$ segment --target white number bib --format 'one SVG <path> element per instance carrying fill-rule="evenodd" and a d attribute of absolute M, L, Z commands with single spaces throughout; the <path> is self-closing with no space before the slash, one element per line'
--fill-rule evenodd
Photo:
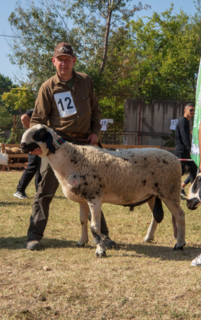
<path fill-rule="evenodd" d="M 62 117 L 66 117 L 77 113 L 72 96 L 70 91 L 68 91 L 66 92 L 54 94 L 54 98 L 60 115 Z"/>

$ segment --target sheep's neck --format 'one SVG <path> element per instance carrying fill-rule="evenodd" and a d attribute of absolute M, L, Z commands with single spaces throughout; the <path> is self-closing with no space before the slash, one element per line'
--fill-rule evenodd
<path fill-rule="evenodd" d="M 57 149 L 55 154 L 51 154 L 47 156 L 48 158 L 48 160 L 52 168 L 55 172 L 56 173 L 63 176 L 64 170 L 66 175 L 72 171 L 72 159 L 73 157 L 72 152 L 74 149 L 72 146 L 68 145 L 68 148 L 65 148 L 64 145 L 60 145 L 62 146 L 58 149 Z"/>

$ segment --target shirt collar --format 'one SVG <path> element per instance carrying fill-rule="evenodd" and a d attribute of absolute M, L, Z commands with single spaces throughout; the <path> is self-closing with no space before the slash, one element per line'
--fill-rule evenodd
<path fill-rule="evenodd" d="M 73 70 L 73 75 L 74 83 L 77 83 L 81 77 L 78 73 Z M 66 83 L 63 81 L 61 81 L 58 75 L 58 74 L 57 72 L 55 76 L 56 78 L 56 84 L 62 83 Z"/>

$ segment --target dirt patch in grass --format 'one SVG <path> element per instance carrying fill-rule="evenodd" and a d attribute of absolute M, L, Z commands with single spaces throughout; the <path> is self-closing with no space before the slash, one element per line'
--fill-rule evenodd
<path fill-rule="evenodd" d="M 31 198 L 22 201 L 12 197 L 22 172 L 1 172 L 0 183 L 0 294 L 0 319 L 28 319 L 32 320 L 47 319 L 82 320 L 93 319 L 97 320 L 110 319 L 130 320 L 135 319 L 201 319 L 200 284 L 200 268 L 190 266 L 191 260 L 201 253 L 201 241 L 200 236 L 201 212 L 200 207 L 195 211 L 188 210 L 183 200 L 182 207 L 186 213 L 186 246 L 183 252 L 172 251 L 175 244 L 171 222 L 171 214 L 164 205 L 165 217 L 162 223 L 157 228 L 154 241 L 148 244 L 142 242 L 145 236 L 151 220 L 151 214 L 145 204 L 131 212 L 126 208 L 118 206 L 104 205 L 103 210 L 108 224 L 111 238 L 118 244 L 114 250 L 107 250 L 107 258 L 98 260 L 95 256 L 95 248 L 91 243 L 92 238 L 89 230 L 89 243 L 83 248 L 79 249 L 75 247 L 81 233 L 81 228 L 79 222 L 79 205 L 65 199 L 59 187 L 51 206 L 49 219 L 42 244 L 42 250 L 38 252 L 30 252 L 25 249 L 26 235 L 35 191 L 33 182 L 28 186 L 27 193 Z"/>

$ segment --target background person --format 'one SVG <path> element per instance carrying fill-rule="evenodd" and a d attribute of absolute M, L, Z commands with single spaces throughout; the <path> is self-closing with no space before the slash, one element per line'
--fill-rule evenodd
<path fill-rule="evenodd" d="M 193 103 L 189 103 L 185 106 L 184 111 L 184 116 L 178 121 L 175 132 L 175 155 L 180 159 L 191 159 L 190 154 L 191 150 L 190 131 L 190 120 L 194 115 L 195 107 Z M 189 169 L 190 173 L 186 180 L 181 184 L 181 198 L 185 200 L 186 194 L 184 190 L 185 186 L 190 182 L 193 183 L 197 173 L 197 167 L 194 161 L 181 161 L 182 175 L 182 177 L 185 172 L 185 165 Z"/>
<path fill-rule="evenodd" d="M 97 144 L 101 125 L 100 126 L 101 112 L 96 95 L 94 91 L 93 84 L 89 76 L 83 73 L 76 72 L 72 69 L 76 61 L 72 48 L 68 43 L 63 42 L 58 44 L 54 50 L 52 61 L 57 71 L 57 73 L 43 84 L 39 91 L 31 121 L 30 126 L 37 124 L 49 125 L 49 127 L 64 134 L 62 138 L 78 144 L 83 144 L 77 140 L 79 139 L 85 140 L 86 143 L 92 145 Z M 42 179 L 34 199 L 27 237 L 27 249 L 36 250 L 40 250 L 40 240 L 42 239 L 49 215 L 49 206 L 56 191 L 59 184 L 49 164 L 44 165 L 43 160 L 41 169 Z M 101 212 L 101 232 L 104 236 L 104 242 L 107 248 L 115 244 L 108 236 L 108 229 L 103 215 Z M 31 153 L 35 155 L 40 155 L 42 149 L 38 148 Z"/>
<path fill-rule="evenodd" d="M 17 189 L 17 190 L 13 195 L 18 198 L 23 200 L 24 199 L 28 198 L 28 197 L 25 192 L 26 189 L 28 185 L 31 181 L 35 174 L 35 184 L 36 192 L 38 189 L 38 185 L 41 180 L 40 168 L 41 162 L 41 158 L 36 155 L 30 154 L 29 152 L 28 157 L 28 164 L 23 173 L 18 184 Z M 23 125 L 27 130 L 30 126 L 30 122 L 33 112 L 34 109 L 29 109 L 26 113 L 22 115 L 21 120 L 21 121 Z"/>

